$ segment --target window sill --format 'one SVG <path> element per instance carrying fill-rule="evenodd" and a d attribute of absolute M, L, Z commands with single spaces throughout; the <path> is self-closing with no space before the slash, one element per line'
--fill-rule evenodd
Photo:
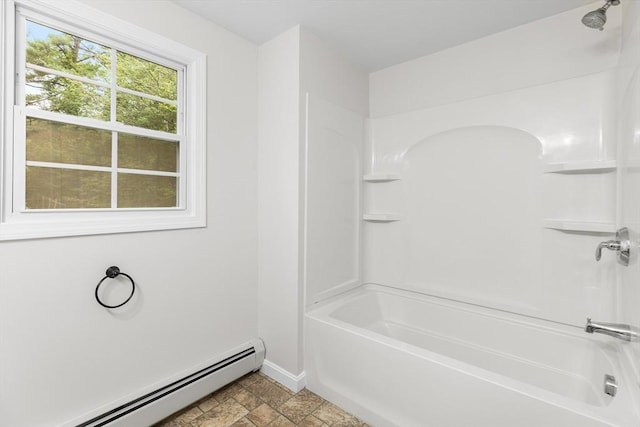
<path fill-rule="evenodd" d="M 0 223 L 0 241 L 20 240 L 46 238 L 108 234 L 168 230 L 206 227 L 206 220 L 204 212 L 200 215 L 189 214 L 183 210 L 177 210 L 172 212 L 163 211 L 156 215 L 148 211 L 140 212 L 121 212 L 111 213 L 107 216 L 103 215 L 88 215 L 84 219 L 82 213 L 73 214 L 73 218 L 69 218 L 68 213 L 64 221 L 46 222 L 36 217 L 29 218 L 30 214 L 23 214 L 24 218 Z M 117 214 L 118 218 L 114 218 L 113 214 Z"/>

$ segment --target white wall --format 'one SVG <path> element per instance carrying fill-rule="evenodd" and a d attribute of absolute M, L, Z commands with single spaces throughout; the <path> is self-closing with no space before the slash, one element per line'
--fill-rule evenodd
<path fill-rule="evenodd" d="M 299 196 L 299 161 L 300 155 L 299 132 L 299 84 L 300 78 L 299 69 L 300 53 L 299 28 L 295 27 L 259 47 L 259 148 L 258 152 L 259 212 L 259 334 L 265 340 L 267 364 L 273 364 L 275 369 L 282 369 L 295 377 L 303 370 L 298 356 L 300 343 L 299 303 L 301 292 L 299 284 L 299 244 L 300 239 L 299 226 L 300 205 Z"/>
<path fill-rule="evenodd" d="M 130 395 L 207 361 L 257 336 L 257 75 L 257 47 L 167 1 L 121 0 L 96 0 L 86 2 L 106 12 L 206 53 L 208 57 L 208 227 L 202 229 L 4 242 L 0 243 L 0 425 L 16 427 L 56 426 Z M 114 315 L 98 305 L 92 295 L 95 287 L 109 265 L 116 265 L 135 278 L 138 288 L 137 302 L 131 308 Z"/>
<path fill-rule="evenodd" d="M 259 279 L 259 320 L 260 336 L 264 338 L 267 349 L 266 371 L 293 389 L 303 385 L 302 314 L 303 300 L 303 273 L 304 181 L 306 94 L 310 93 L 340 106 L 365 114 L 368 108 L 368 87 L 366 74 L 332 51 L 331 47 L 303 28 L 295 27 L 259 47 L 260 62 L 259 67 L 260 88 L 259 199 L 260 268 Z"/>
<path fill-rule="evenodd" d="M 369 110 L 369 97 L 368 74 L 352 64 L 345 58 L 339 54 L 330 46 L 305 28 L 301 28 L 300 32 L 301 42 L 300 57 L 301 83 L 300 94 L 303 102 L 306 93 L 310 93 L 334 104 L 363 116 L 368 116 Z"/>
<path fill-rule="evenodd" d="M 365 184 L 365 211 L 400 213 L 399 223 L 366 223 L 364 231 L 364 280 L 396 286 L 575 325 L 584 325 L 585 317 L 606 318 L 615 315 L 615 296 L 611 289 L 615 274 L 615 260 L 606 253 L 601 263 L 595 263 L 593 252 L 599 242 L 611 238 L 615 222 L 615 172 L 570 174 L 542 173 L 547 162 L 597 162 L 616 158 L 615 78 L 620 44 L 621 8 L 610 8 L 608 25 L 603 33 L 583 27 L 579 18 L 594 8 L 593 4 L 383 70 L 370 76 L 371 120 L 370 158 L 366 159 L 365 173 L 400 173 L 404 179 L 388 183 Z M 434 147 L 449 132 L 459 133 L 450 145 L 439 147 L 440 166 L 457 172 L 452 175 L 427 176 L 428 155 L 416 160 L 415 151 L 426 144 Z M 609 232 L 563 231 L 547 228 L 550 219 L 609 223 Z M 520 170 L 529 177 L 519 183 L 506 177 L 507 187 L 487 184 L 483 191 L 468 191 L 474 186 L 510 169 Z M 526 132 L 527 138 L 512 137 L 510 150 L 502 150 L 493 144 L 501 140 L 501 127 Z M 539 153 L 517 160 L 531 138 L 538 141 Z M 470 138 L 464 132 L 471 129 L 493 129 L 495 138 L 487 138 L 486 132 Z M 525 210 L 528 215 L 502 217 L 516 208 Z M 415 212 L 418 202 L 423 210 Z"/>

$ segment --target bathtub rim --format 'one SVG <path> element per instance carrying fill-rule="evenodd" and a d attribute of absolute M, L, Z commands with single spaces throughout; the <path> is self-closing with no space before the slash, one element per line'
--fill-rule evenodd
<path fill-rule="evenodd" d="M 571 335 L 581 339 L 585 338 L 584 331 L 581 326 L 558 322 L 539 317 L 519 313 L 502 309 L 455 299 L 439 295 L 422 292 L 412 289 L 407 289 L 390 285 L 367 282 L 340 292 L 308 306 L 305 310 L 305 314 L 322 312 L 326 314 L 328 307 L 345 298 L 354 298 L 365 291 L 371 291 L 392 294 L 419 300 L 427 300 L 431 303 L 451 308 L 485 316 L 504 320 L 527 326 L 539 328 L 552 332 Z M 605 338 L 594 334 L 591 339 L 605 344 L 609 341 Z"/>
<path fill-rule="evenodd" d="M 625 349 L 621 344 L 598 336 L 588 336 L 578 327 L 469 303 L 375 283 L 365 283 L 357 287 L 333 296 L 308 307 L 305 311 L 305 321 L 315 321 L 377 343 L 386 347 L 392 348 L 452 370 L 481 379 L 514 392 L 610 425 L 631 426 L 629 422 L 632 418 L 634 423 L 640 421 L 640 406 L 634 403 L 640 393 L 626 381 L 619 384 L 618 393 L 607 405 L 593 405 L 504 375 L 418 346 L 395 339 L 331 316 L 330 313 L 338 307 L 351 301 L 368 292 L 379 292 L 408 297 L 450 307 L 520 324 L 529 327 L 535 326 L 553 334 L 566 335 L 595 344 L 612 367 L 617 378 L 621 378 L 626 370 L 623 366 Z"/>

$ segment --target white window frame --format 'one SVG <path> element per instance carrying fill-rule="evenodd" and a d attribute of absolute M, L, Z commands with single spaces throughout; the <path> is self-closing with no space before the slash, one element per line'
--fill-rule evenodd
<path fill-rule="evenodd" d="M 35 0 L 0 0 L 0 22 L 3 28 L 0 32 L 0 129 L 2 137 L 0 141 L 0 241 L 36 238 L 159 230 L 205 227 L 206 220 L 206 55 L 188 47 L 97 10 L 77 1 Z M 24 178 L 25 165 L 24 138 L 14 138 L 20 132 L 25 133 L 24 107 L 18 106 L 23 89 L 17 81 L 17 61 L 24 60 L 24 55 L 16 50 L 16 23 L 20 13 L 43 24 L 54 23 L 53 27 L 143 58 L 150 52 L 154 57 L 165 58 L 167 64 L 181 64 L 184 71 L 184 100 L 179 100 L 185 117 L 178 117 L 184 128 L 178 128 L 180 144 L 180 167 L 178 207 L 172 208 L 42 210 L 28 210 L 24 208 L 25 183 Z M 115 123 L 112 130 L 127 132 L 127 126 Z M 49 112 L 41 111 L 38 116 L 46 119 Z M 89 124 L 92 119 L 80 119 Z"/>

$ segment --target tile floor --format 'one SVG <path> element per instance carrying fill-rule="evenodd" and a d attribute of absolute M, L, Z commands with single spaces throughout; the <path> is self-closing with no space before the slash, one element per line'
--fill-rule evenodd
<path fill-rule="evenodd" d="M 249 374 L 217 391 L 155 425 L 154 427 L 277 427 L 301 426 L 306 427 L 370 427 L 326 400 L 305 389 L 296 394 L 259 372 Z"/>

